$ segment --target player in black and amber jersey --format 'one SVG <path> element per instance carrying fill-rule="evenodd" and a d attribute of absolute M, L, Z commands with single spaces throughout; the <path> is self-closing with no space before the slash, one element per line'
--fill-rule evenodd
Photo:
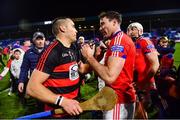
<path fill-rule="evenodd" d="M 79 89 L 79 83 L 80 81 L 79 76 L 79 72 L 85 72 L 87 65 L 83 64 L 81 61 L 80 62 L 78 48 L 77 50 L 76 45 L 72 44 L 76 41 L 76 37 L 77 31 L 75 27 L 74 22 L 69 18 L 60 18 L 62 19 L 57 19 L 53 22 L 52 29 L 53 34 L 56 36 L 56 40 L 50 45 L 42 55 L 38 63 L 36 68 L 32 74 L 32 75 L 28 84 L 27 89 L 28 94 L 47 103 L 45 106 L 45 110 L 50 110 L 61 106 L 68 114 L 73 115 L 79 115 L 82 111 L 81 106 L 80 108 L 79 103 L 76 99 L 78 95 Z M 60 117 L 65 116 L 64 113 L 63 115 L 53 116 L 56 117 Z"/>

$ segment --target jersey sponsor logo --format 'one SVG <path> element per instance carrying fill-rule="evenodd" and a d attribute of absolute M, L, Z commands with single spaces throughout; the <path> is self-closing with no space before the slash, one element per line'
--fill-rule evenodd
<path fill-rule="evenodd" d="M 147 44 L 147 49 L 150 49 L 154 48 L 154 45 L 150 44 L 148 46 Z"/>
<path fill-rule="evenodd" d="M 119 45 L 115 45 L 111 47 L 111 51 L 114 52 L 123 52 L 124 50 L 124 46 Z"/>
<path fill-rule="evenodd" d="M 71 81 L 78 79 L 79 77 L 78 68 L 78 64 L 77 63 L 72 65 L 69 67 L 69 76 L 70 80 L 73 80 Z"/>
<path fill-rule="evenodd" d="M 66 57 L 70 55 L 67 53 L 62 53 L 62 57 Z"/>

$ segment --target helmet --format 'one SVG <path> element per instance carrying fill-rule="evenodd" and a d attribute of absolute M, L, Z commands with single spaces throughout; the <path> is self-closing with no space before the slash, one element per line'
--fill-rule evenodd
<path fill-rule="evenodd" d="M 142 35 L 143 33 L 143 27 L 140 23 L 136 22 L 134 22 L 130 24 L 127 29 L 131 29 L 132 27 L 136 27 L 139 31 L 139 35 Z"/>

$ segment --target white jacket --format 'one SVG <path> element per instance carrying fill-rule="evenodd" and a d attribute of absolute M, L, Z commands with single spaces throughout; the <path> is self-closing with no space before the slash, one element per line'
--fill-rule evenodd
<path fill-rule="evenodd" d="M 10 70 L 12 74 L 15 78 L 19 79 L 20 72 L 23 59 L 19 59 L 19 60 L 14 59 L 11 64 L 11 66 Z"/>

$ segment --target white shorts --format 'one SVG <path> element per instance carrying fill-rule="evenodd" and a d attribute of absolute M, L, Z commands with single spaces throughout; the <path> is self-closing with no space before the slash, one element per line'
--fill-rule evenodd
<path fill-rule="evenodd" d="M 103 119 L 109 120 L 113 120 L 128 119 L 132 119 L 134 118 L 135 108 L 135 101 L 134 103 L 126 104 L 116 104 L 114 108 L 115 109 L 113 109 L 109 111 L 104 111 L 103 114 Z"/>

